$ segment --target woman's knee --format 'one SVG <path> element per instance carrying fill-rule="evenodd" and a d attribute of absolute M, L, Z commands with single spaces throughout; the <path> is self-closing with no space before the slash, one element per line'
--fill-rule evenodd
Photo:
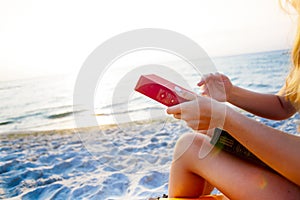
<path fill-rule="evenodd" d="M 181 160 L 188 159 L 195 159 L 197 158 L 194 156 L 198 156 L 199 151 L 204 143 L 204 142 L 208 140 L 208 137 L 202 134 L 196 133 L 188 133 L 183 135 L 178 139 L 178 140 L 175 147 L 173 161 L 174 162 L 178 161 L 180 158 Z"/>

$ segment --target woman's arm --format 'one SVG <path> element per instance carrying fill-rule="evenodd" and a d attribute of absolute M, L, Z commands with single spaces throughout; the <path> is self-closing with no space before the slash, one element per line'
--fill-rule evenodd
<path fill-rule="evenodd" d="M 231 134 L 238 141 L 258 157 L 275 170 L 291 181 L 300 186 L 300 154 L 300 137 L 282 132 L 267 126 L 247 117 L 222 103 L 216 101 L 210 98 L 199 96 L 194 99 L 191 95 L 191 101 L 167 108 L 167 113 L 172 114 L 175 118 L 185 120 L 188 126 L 195 130 L 207 130 L 213 128 L 220 128 L 225 130 Z M 189 99 L 188 94 L 183 92 L 180 96 Z"/>
<path fill-rule="evenodd" d="M 227 131 L 242 144 L 259 158 L 275 170 L 291 181 L 295 183 L 300 187 L 300 161 L 299 157 L 300 151 L 300 137 L 293 135 L 288 134 L 272 128 L 257 122 L 247 117 L 242 114 L 237 112 L 230 108 L 228 108 L 226 116 L 225 123 L 223 128 Z"/>
<path fill-rule="evenodd" d="M 278 95 L 268 94 L 263 94 L 254 92 L 235 86 L 233 86 L 229 95 L 228 96 L 228 102 L 247 111 L 259 116 L 266 118 L 275 120 L 279 120 L 286 119 L 292 116 L 296 111 L 292 104 L 283 97 Z"/>
<path fill-rule="evenodd" d="M 279 95 L 267 94 L 263 94 L 250 91 L 233 85 L 228 77 L 222 74 L 217 73 L 215 74 L 210 74 L 203 76 L 202 80 L 197 84 L 203 88 L 203 94 L 211 97 L 219 101 L 224 102 L 226 101 L 240 108 L 259 116 L 270 119 L 277 120 L 285 119 L 293 115 L 296 111 L 290 102 L 286 101 L 285 98 Z"/>

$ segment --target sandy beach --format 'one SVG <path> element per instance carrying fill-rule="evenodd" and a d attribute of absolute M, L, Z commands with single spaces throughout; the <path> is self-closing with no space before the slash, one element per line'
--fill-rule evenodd
<path fill-rule="evenodd" d="M 169 168 L 171 163 L 173 148 L 177 139 L 180 135 L 190 131 L 181 122 L 174 123 L 167 122 L 160 130 L 148 129 L 138 133 L 129 131 L 125 134 L 124 130 L 117 126 L 106 127 L 101 129 L 95 127 L 91 128 L 85 128 L 75 131 L 71 129 L 67 130 L 36 132 L 27 132 L 15 134 L 1 134 L 0 187 L 0 198 L 44 199 L 80 199 L 84 198 L 91 199 L 146 199 L 149 197 L 158 196 L 167 192 Z M 98 151 L 88 151 L 94 147 L 97 147 Z M 107 137 L 102 137 L 104 131 Z M 84 140 L 80 136 L 85 135 Z"/>
<path fill-rule="evenodd" d="M 135 125 L 131 123 L 124 126 L 112 126 L 83 128 L 75 130 L 69 129 L 54 131 L 24 132 L 1 134 L 0 150 L 1 154 L 0 159 L 0 198 L 13 199 L 116 199 L 132 199 L 136 200 L 159 196 L 168 191 L 168 185 L 169 171 L 172 160 L 173 148 L 179 136 L 192 131 L 185 124 L 179 121 L 163 121 L 152 123 L 140 123 Z M 300 117 L 297 115 L 289 120 L 277 122 L 263 119 L 249 115 L 249 116 L 270 126 L 289 131 L 296 130 L 295 122 Z"/>

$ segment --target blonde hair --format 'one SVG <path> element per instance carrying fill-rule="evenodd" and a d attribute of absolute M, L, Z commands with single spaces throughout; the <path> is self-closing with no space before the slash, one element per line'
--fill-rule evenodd
<path fill-rule="evenodd" d="M 294 43 L 291 55 L 291 61 L 292 67 L 286 79 L 285 87 L 285 91 L 284 92 L 287 100 L 289 100 L 294 105 L 296 109 L 300 110 L 300 0 L 286 0 L 287 2 L 288 3 L 294 7 L 298 14 L 297 27 L 296 37 Z"/>

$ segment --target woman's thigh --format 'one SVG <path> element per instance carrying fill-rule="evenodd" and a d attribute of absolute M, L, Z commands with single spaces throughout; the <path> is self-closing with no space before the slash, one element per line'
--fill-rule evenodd
<path fill-rule="evenodd" d="M 242 160 L 225 152 L 211 146 L 209 142 L 209 138 L 198 133 L 193 134 L 188 134 L 182 137 L 176 145 L 174 159 L 172 167 L 180 166 L 189 172 L 200 177 L 215 186 L 227 196 L 231 199 L 300 199 L 300 191 L 299 187 L 286 179 L 282 176 L 275 173 L 269 170 Z"/>

